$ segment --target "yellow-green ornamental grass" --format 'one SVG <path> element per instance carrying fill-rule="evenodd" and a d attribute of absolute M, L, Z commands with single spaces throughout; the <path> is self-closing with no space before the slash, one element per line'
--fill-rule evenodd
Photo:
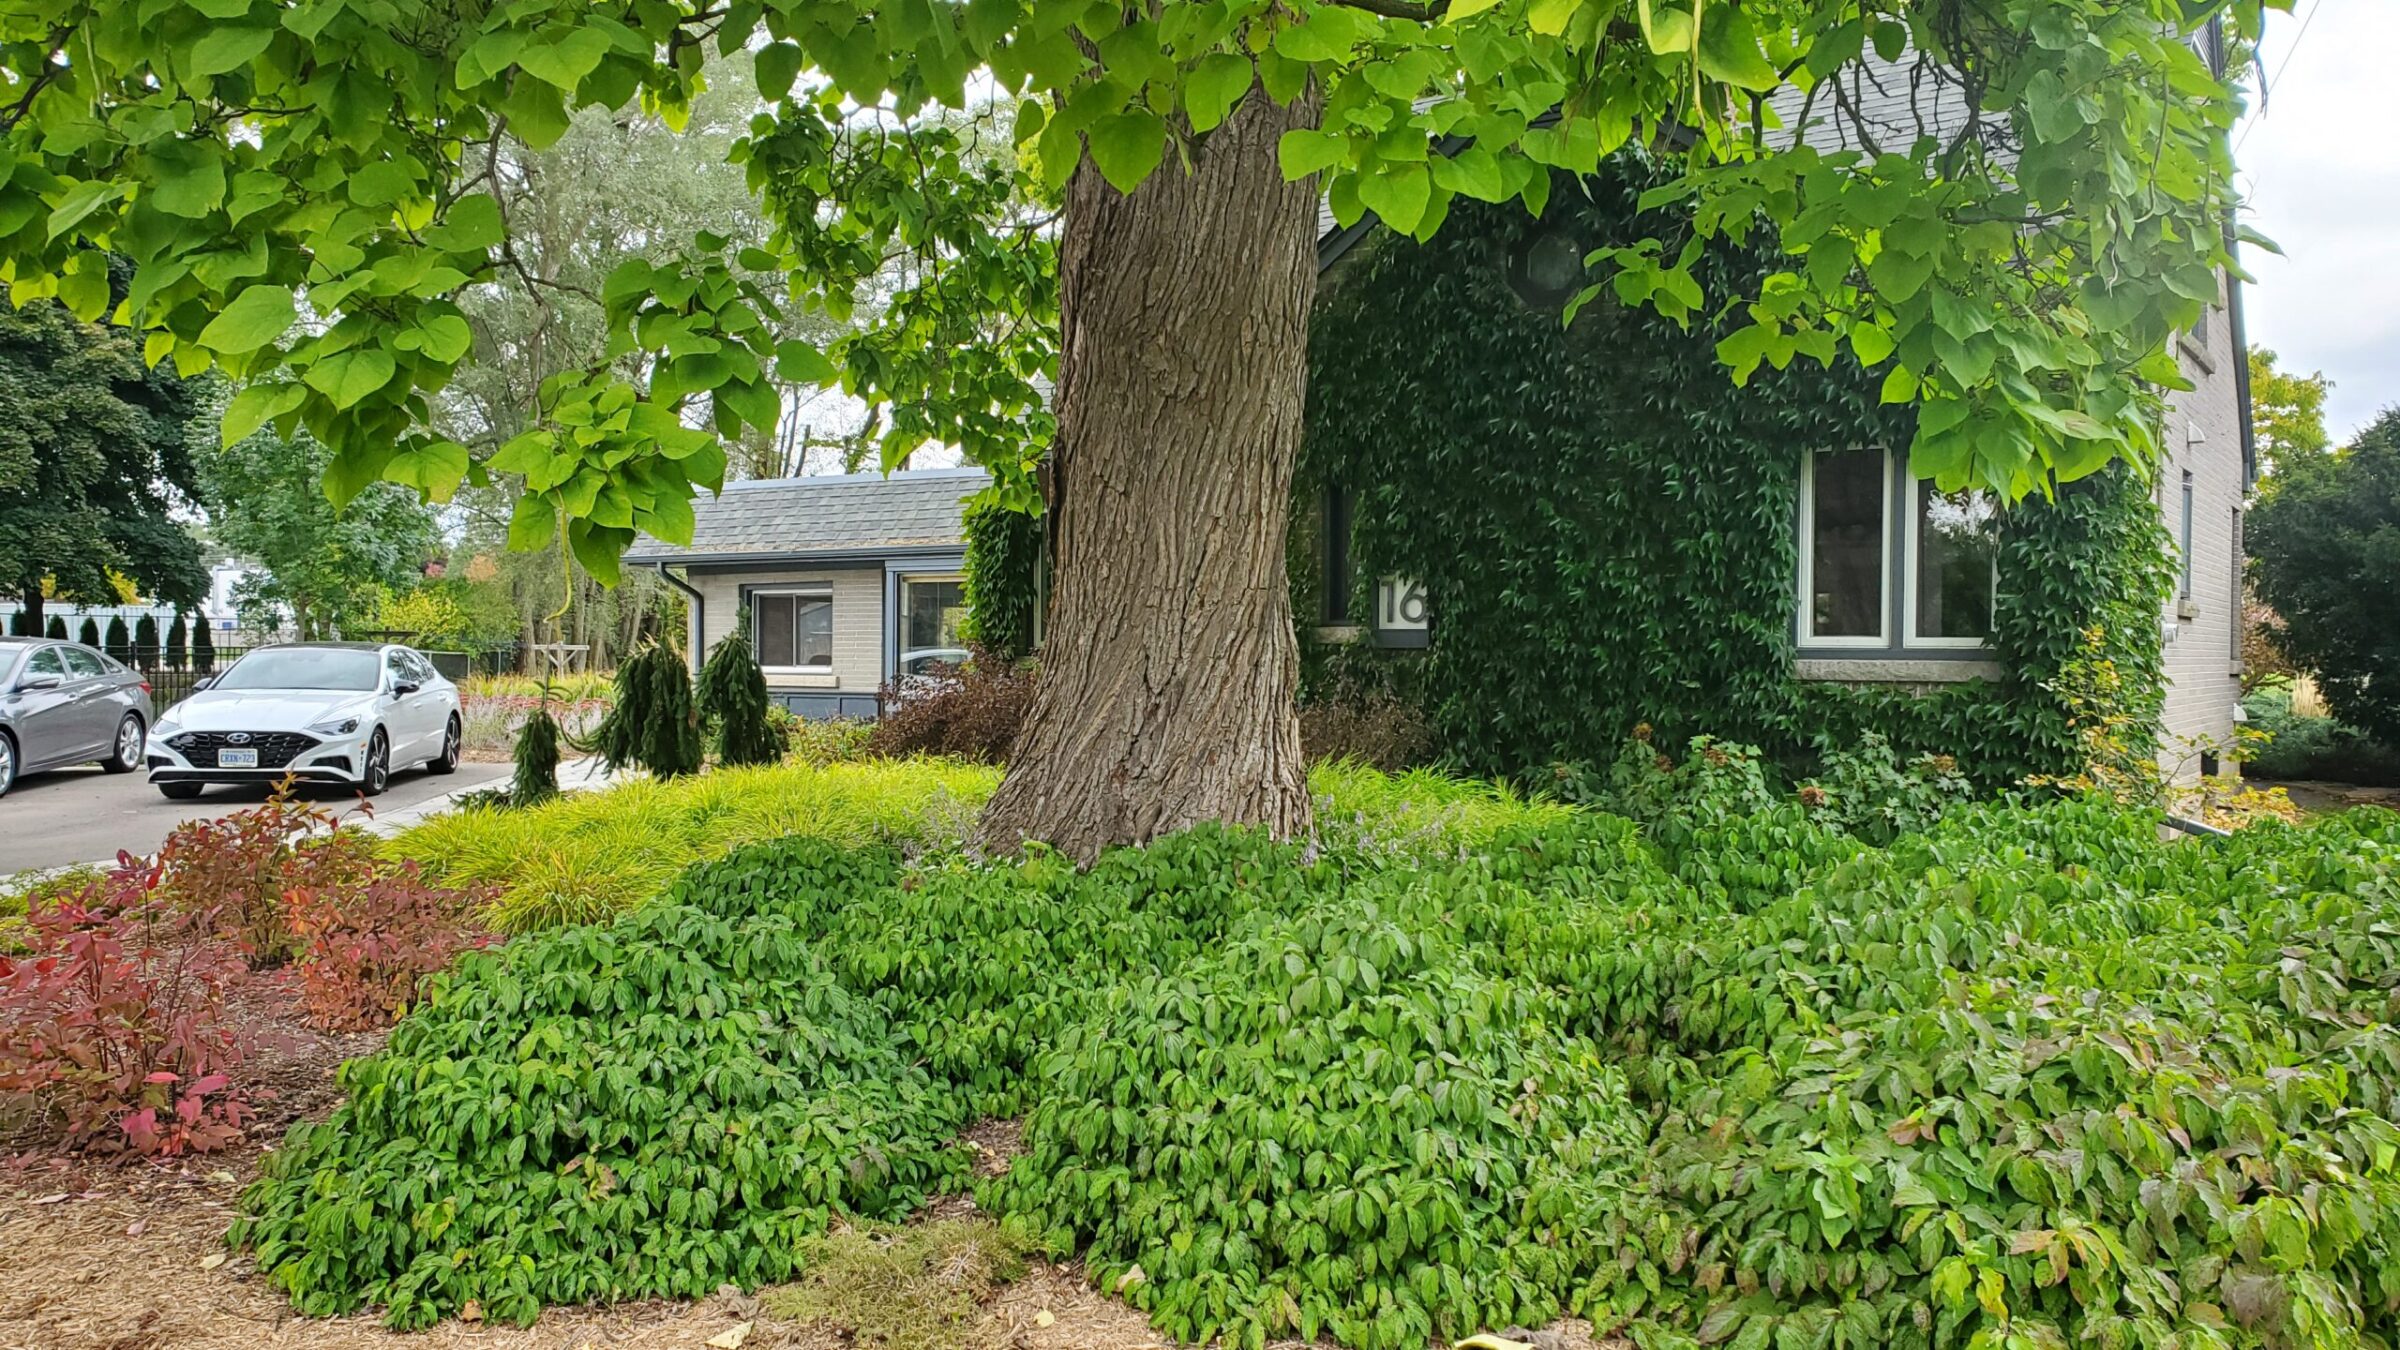
<path fill-rule="evenodd" d="M 503 888 L 488 920 L 502 932 L 517 933 L 609 918 L 657 894 L 681 869 L 750 842 L 795 835 L 848 843 L 885 840 L 928 851 L 957 847 L 1000 779 L 996 768 L 933 758 L 723 769 L 667 782 L 637 780 L 604 790 L 573 794 L 531 809 L 467 808 L 414 825 L 386 843 L 392 855 L 417 860 L 446 884 L 491 883 Z M 1328 763 L 1311 771 L 1321 835 L 1331 842 L 1447 854 L 1474 847 L 1500 829 L 1553 823 L 1572 808 L 1521 796 L 1504 787 L 1419 771 L 1395 776 L 1350 764 Z"/>
<path fill-rule="evenodd" d="M 999 771 L 988 767 L 921 759 L 725 769 L 667 782 L 639 780 L 521 810 L 475 807 L 440 816 L 405 830 L 385 845 L 394 856 L 416 859 L 447 884 L 494 883 L 504 888 L 487 920 L 503 932 L 515 933 L 604 919 L 652 897 L 683 868 L 749 842 L 798 834 L 851 844 L 887 839 L 924 847 L 954 846 L 999 781 Z"/>

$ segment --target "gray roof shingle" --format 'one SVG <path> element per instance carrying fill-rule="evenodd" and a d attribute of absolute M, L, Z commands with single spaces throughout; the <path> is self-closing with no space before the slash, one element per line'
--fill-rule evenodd
<path fill-rule="evenodd" d="M 643 564 L 766 559 L 834 554 L 901 553 L 963 546 L 963 503 L 990 483 L 988 475 L 978 468 L 810 477 L 730 483 L 719 497 L 695 500 L 695 535 L 689 548 L 668 544 L 645 534 L 625 553 L 626 562 Z"/>

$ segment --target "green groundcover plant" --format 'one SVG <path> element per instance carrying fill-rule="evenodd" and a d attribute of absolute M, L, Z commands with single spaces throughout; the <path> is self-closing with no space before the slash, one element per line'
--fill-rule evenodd
<path fill-rule="evenodd" d="M 348 1103 L 274 1154 L 233 1235 L 309 1314 L 381 1305 L 395 1325 L 422 1326 L 475 1300 L 487 1316 L 524 1322 L 546 1302 L 683 1294 L 788 1279 L 834 1220 L 892 1221 L 971 1182 L 962 1129 L 982 1116 L 1021 1116 L 1025 1153 L 976 1193 L 1016 1239 L 1071 1254 L 1173 1337 L 1250 1345 L 1294 1335 L 1383 1350 L 1579 1313 L 1646 1346 L 2389 1347 L 2400 1334 L 2400 969 L 2400 817 L 2367 810 L 2302 828 L 2264 823 L 2225 840 L 2162 841 L 2156 815 L 2087 799 L 1954 807 L 1879 844 L 1886 823 L 1741 788 L 1653 823 L 1344 769 L 1326 814 L 1353 827 L 1312 850 L 1209 827 L 1075 869 L 1050 854 L 984 864 L 877 843 L 794 838 L 743 847 L 686 871 L 652 905 L 465 956 L 377 1054 L 342 1070 Z"/>

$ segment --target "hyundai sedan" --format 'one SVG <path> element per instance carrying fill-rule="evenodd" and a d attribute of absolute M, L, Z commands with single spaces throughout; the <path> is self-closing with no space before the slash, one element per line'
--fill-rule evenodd
<path fill-rule="evenodd" d="M 0 795 L 4 795 L 21 774 L 94 761 L 111 773 L 127 773 L 141 767 L 143 739 L 152 711 L 148 685 L 140 675 L 102 653 L 74 642 L 14 637 L 0 639 Z"/>
<path fill-rule="evenodd" d="M 393 771 L 420 764 L 435 774 L 452 773 L 459 763 L 463 734 L 458 692 L 422 654 L 406 646 L 326 642 L 276 645 L 251 651 L 168 710 L 150 731 L 147 754 L 151 780 L 167 798 L 196 798 L 207 784 L 273 782 L 289 774 L 301 780 L 341 784 L 373 797 L 384 790 Z"/>

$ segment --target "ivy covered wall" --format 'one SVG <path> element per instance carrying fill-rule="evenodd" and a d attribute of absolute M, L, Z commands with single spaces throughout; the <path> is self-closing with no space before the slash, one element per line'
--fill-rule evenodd
<path fill-rule="evenodd" d="M 1650 722 L 1667 745 L 1701 732 L 1753 742 L 1795 767 L 1874 728 L 1903 749 L 1953 753 L 1987 785 L 2065 768 L 2073 739 L 2050 685 L 2096 627 L 2139 716 L 2154 716 L 2160 685 L 2158 616 L 2170 581 L 2160 517 L 2142 475 L 2120 468 L 2005 513 L 1992 654 L 2005 676 L 1921 692 L 1798 681 L 1792 673 L 1797 475 L 1805 449 L 1908 444 L 1907 412 L 1880 404 L 1878 379 L 1847 363 L 1828 370 L 1805 359 L 1737 390 L 1712 353 L 1717 334 L 1601 300 L 1562 330 L 1553 275 L 1563 232 L 1579 252 L 1629 235 L 1643 169 L 1626 162 L 1593 181 L 1559 180 L 1546 219 L 1462 200 L 1431 245 L 1373 232 L 1325 275 L 1313 324 L 1307 438 L 1290 547 L 1309 698 L 1343 698 L 1364 684 L 1388 685 L 1423 707 L 1444 750 L 1473 771 L 1525 775 L 1550 763 L 1601 760 L 1635 723 Z M 1321 489 L 1344 484 L 1351 498 L 1352 615 L 1367 618 L 1376 575 L 1418 577 L 1432 600 L 1433 644 L 1423 653 L 1313 643 L 1309 623 L 1323 612 Z M 1702 272 L 1712 303 L 1744 290 L 1764 259 L 1726 248 Z"/>

